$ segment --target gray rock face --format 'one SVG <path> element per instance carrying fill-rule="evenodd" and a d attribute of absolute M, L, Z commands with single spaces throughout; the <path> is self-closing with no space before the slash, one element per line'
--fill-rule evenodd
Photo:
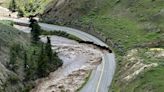
<path fill-rule="evenodd" d="M 161 31 L 160 28 L 159 29 L 157 25 L 150 22 L 146 22 L 142 25 L 147 32 L 160 32 Z"/>
<path fill-rule="evenodd" d="M 74 18 L 77 18 L 81 16 L 82 15 L 86 14 L 91 8 L 91 6 L 92 8 L 94 4 L 93 4 L 95 0 L 54 0 L 56 1 L 52 1 L 50 5 L 49 3 L 49 5 L 44 12 L 44 13 L 41 17 L 43 20 L 44 21 L 52 23 L 67 23 L 71 22 Z"/>
<path fill-rule="evenodd" d="M 164 17 L 164 9 L 161 9 L 159 12 L 159 13 L 153 15 L 151 19 L 156 22 L 159 21 L 157 22 L 162 22 L 164 20 L 162 20 Z"/>

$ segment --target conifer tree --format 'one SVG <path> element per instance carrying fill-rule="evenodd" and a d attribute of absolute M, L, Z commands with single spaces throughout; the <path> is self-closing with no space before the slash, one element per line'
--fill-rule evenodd
<path fill-rule="evenodd" d="M 33 43 L 35 43 L 39 41 L 39 37 L 41 30 L 41 29 L 38 23 L 35 19 L 31 18 L 30 21 L 31 22 L 29 26 L 30 28 L 31 26 L 31 39 Z"/>
<path fill-rule="evenodd" d="M 13 12 L 17 11 L 16 10 L 16 4 L 15 0 L 11 0 L 9 7 L 9 9 Z"/>
<path fill-rule="evenodd" d="M 48 58 L 45 52 L 45 49 L 43 43 L 42 45 L 39 58 L 37 62 L 38 63 L 37 66 L 38 66 L 37 69 L 37 76 L 39 77 L 43 77 L 47 75 L 47 70 L 48 68 L 47 63 L 48 65 L 47 61 L 48 63 Z"/>
<path fill-rule="evenodd" d="M 27 54 L 28 53 L 24 52 L 24 68 L 26 71 L 27 67 Z"/>
<path fill-rule="evenodd" d="M 46 53 L 49 58 L 49 63 L 53 62 L 52 61 L 53 52 L 51 46 L 51 42 L 50 37 L 47 37 L 46 49 L 45 47 L 46 51 Z"/>

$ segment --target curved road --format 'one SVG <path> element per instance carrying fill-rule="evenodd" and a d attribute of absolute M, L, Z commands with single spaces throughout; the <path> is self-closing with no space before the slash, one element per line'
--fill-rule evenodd
<path fill-rule="evenodd" d="M 115 55 L 112 53 L 105 52 L 103 56 L 103 60 L 101 64 L 98 66 L 96 70 L 93 70 L 91 75 L 86 85 L 82 88 L 80 92 L 108 92 L 110 86 L 112 81 L 112 77 L 113 78 L 116 66 L 115 59 Z M 85 41 L 91 41 L 99 45 L 103 46 L 107 46 L 106 44 L 97 38 L 89 34 L 79 30 L 67 27 L 60 26 L 54 25 L 43 23 L 39 23 L 39 25 L 40 25 L 42 29 L 44 29 L 48 31 L 54 30 L 58 30 L 63 31 L 76 36 L 80 38 Z M 5 18 L 0 18 L 0 20 L 4 19 L 5 20 L 11 20 L 17 23 L 28 24 L 30 23 L 26 20 L 16 19 L 11 18 L 7 18 L 3 17 Z"/>

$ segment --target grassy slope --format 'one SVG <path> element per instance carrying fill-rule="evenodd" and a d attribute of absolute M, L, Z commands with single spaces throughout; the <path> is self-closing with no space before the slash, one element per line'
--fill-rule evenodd
<path fill-rule="evenodd" d="M 4 68 L 5 73 L 4 71 L 3 73 L 1 69 L 1 73 L 2 76 L 0 78 L 2 81 L 0 85 L 1 88 L 0 89 L 1 92 L 14 92 L 12 91 L 18 92 L 18 89 L 22 89 L 23 87 L 23 85 L 21 81 L 21 78 L 23 75 L 22 76 L 20 72 L 20 75 L 17 74 L 12 71 L 7 67 L 10 60 L 10 55 L 9 57 L 10 51 L 11 46 L 13 46 L 13 44 L 17 43 L 21 44 L 20 43 L 25 46 L 27 46 L 28 42 L 28 36 L 25 34 L 19 31 L 11 26 L 12 22 L 9 21 L 0 21 L 0 55 L 1 53 L 0 59 L 0 63 L 4 65 L 6 67 L 1 68 L 2 69 Z M 21 61 L 21 60 L 19 57 L 18 59 Z M 5 78 L 2 77 L 5 76 Z M 3 24 L 1 23 L 3 22 Z M 14 84 L 13 82 L 14 80 Z"/>
<path fill-rule="evenodd" d="M 163 92 L 164 90 L 164 81 L 160 81 L 163 80 L 163 75 L 161 74 L 164 74 L 164 66 L 161 66 L 154 68 L 147 72 L 144 73 L 146 74 L 141 75 L 135 80 L 134 80 L 132 84 L 134 85 L 129 85 L 129 89 L 130 89 L 135 92 L 144 92 L 148 91 L 159 92 Z M 135 88 L 133 87 L 136 86 Z"/>
<path fill-rule="evenodd" d="M 98 31 L 102 32 L 105 36 L 110 38 L 113 42 L 119 45 L 119 48 L 115 48 L 116 53 L 118 61 L 117 63 L 118 70 L 117 68 L 116 76 L 113 82 L 112 90 L 110 91 L 117 92 L 163 92 L 164 82 L 163 71 L 164 73 L 163 61 L 161 60 L 158 67 L 157 67 L 138 76 L 135 80 L 131 82 L 126 85 L 118 83 L 118 82 L 122 80 L 118 80 L 118 76 L 122 75 L 118 73 L 124 66 L 121 65 L 123 56 L 122 52 L 127 53 L 127 51 L 136 48 L 136 46 L 147 43 L 151 42 L 155 42 L 158 40 L 162 40 L 164 36 L 164 21 L 160 20 L 164 17 L 161 12 L 164 8 L 163 3 L 164 5 L 164 0 L 116 0 L 102 0 L 99 4 L 96 9 L 94 9 L 87 15 L 79 19 L 81 25 L 86 26 L 91 24 L 94 25 L 95 30 Z M 153 58 L 144 58 L 142 55 L 141 58 L 143 57 L 145 62 L 151 63 L 149 60 Z M 164 43 L 161 42 L 157 47 L 161 47 L 163 48 L 164 47 Z M 152 60 L 156 62 L 160 60 L 154 59 Z M 145 49 L 141 49 L 144 51 L 146 52 Z M 152 47 L 156 47 L 157 46 L 150 46 Z"/>
<path fill-rule="evenodd" d="M 1 43 L 0 41 L 1 45 L 6 44 L 4 45 L 10 46 L 15 43 L 19 42 L 24 44 L 27 43 L 27 39 L 24 39 L 28 37 L 27 35 L 19 31 L 11 26 L 13 23 L 9 21 L 0 21 L 0 37 Z"/>
<path fill-rule="evenodd" d="M 111 3 L 115 1 L 116 0 L 109 0 L 108 4 L 106 6 L 99 8 L 103 10 L 99 10 L 94 12 L 93 11 L 89 14 L 87 16 L 81 17 L 83 18 L 79 20 L 82 21 L 82 24 L 87 25 L 91 23 L 96 27 L 96 31 L 98 31 L 103 32 L 105 36 L 110 37 L 114 42 L 121 43 L 126 49 L 129 48 L 130 48 L 137 44 L 146 42 L 161 38 L 163 35 L 164 29 L 162 25 L 164 24 L 164 23 L 158 21 L 156 22 L 150 20 L 151 17 L 156 14 L 161 10 L 162 4 L 161 6 L 162 1 L 156 1 L 158 5 L 153 11 L 151 5 L 145 11 L 145 7 L 152 3 L 151 0 L 145 0 L 145 2 L 140 1 L 138 0 L 138 2 L 134 2 L 135 5 L 131 7 L 130 8 L 127 4 L 128 0 L 125 0 L 117 4 L 111 4 Z M 150 32 L 149 33 L 149 29 L 145 26 L 143 26 L 147 24 L 144 22 L 152 23 L 153 26 L 158 27 L 154 32 Z M 135 7 L 139 3 L 143 3 L 141 4 L 146 6 L 140 9 L 139 9 Z M 139 20 L 142 18 L 143 19 L 147 18 L 148 20 L 143 21 Z M 129 11 L 135 9 L 137 10 L 133 12 L 131 12 Z M 137 15 L 141 15 L 143 14 L 145 14 L 141 17 Z M 128 12 L 127 10 L 128 8 L 125 7 L 129 7 L 129 10 Z M 159 27 L 160 31 L 157 30 Z M 110 7 L 109 3 L 110 4 L 112 5 Z M 152 29 L 150 29 L 150 31 L 152 31 Z M 150 25 L 149 25 L 150 27 L 152 26 Z M 161 34 L 158 33 L 163 33 Z"/>

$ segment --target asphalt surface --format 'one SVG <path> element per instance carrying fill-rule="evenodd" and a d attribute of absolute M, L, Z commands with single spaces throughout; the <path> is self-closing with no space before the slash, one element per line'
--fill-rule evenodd
<path fill-rule="evenodd" d="M 91 75 L 86 85 L 82 88 L 80 92 L 108 92 L 110 86 L 113 78 L 116 66 L 115 57 L 114 53 L 112 53 L 106 52 L 105 54 L 104 52 L 103 59 L 102 63 L 98 66 L 96 70 L 93 70 Z M 39 25 L 40 25 L 42 29 L 44 29 L 48 31 L 52 31 L 57 30 L 63 31 L 76 36 L 80 38 L 85 41 L 91 41 L 99 45 L 103 46 L 107 46 L 106 44 L 97 38 L 89 34 L 79 30 L 67 27 L 60 26 L 54 25 L 43 23 L 39 23 Z M 18 23 L 28 24 L 30 23 L 26 20 L 24 20 L 9 18 L 0 18 L 0 20 L 4 19 L 7 20 L 11 20 Z"/>

